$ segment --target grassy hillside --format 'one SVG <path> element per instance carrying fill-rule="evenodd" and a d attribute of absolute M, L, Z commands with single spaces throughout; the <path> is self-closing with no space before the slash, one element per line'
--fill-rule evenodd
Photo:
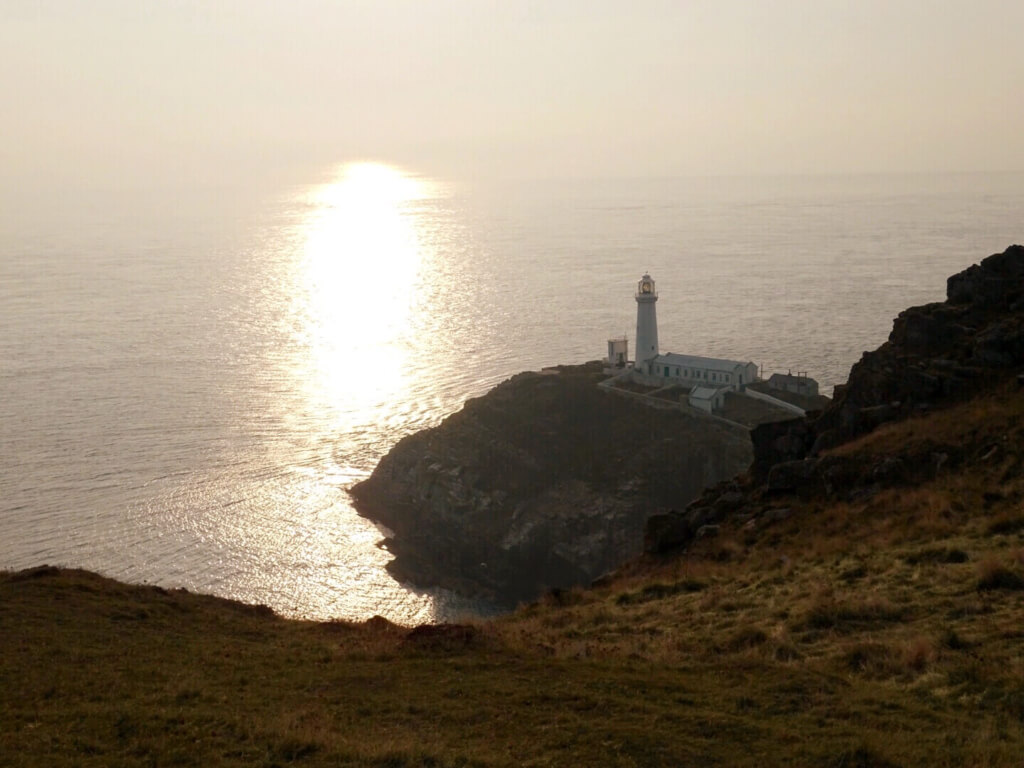
<path fill-rule="evenodd" d="M 757 518 L 742 509 L 687 554 L 641 561 L 597 589 L 556 594 L 498 620 L 468 626 L 406 629 L 383 622 L 317 624 L 283 620 L 266 610 L 183 592 L 119 584 L 88 573 L 44 568 L 0 577 L 0 765 L 287 765 L 458 766 L 462 765 L 1021 766 L 1024 749 L 1024 448 L 1024 394 L 1011 382 L 960 406 L 886 426 L 832 451 L 868 466 L 900 466 L 884 483 L 760 498 Z"/>

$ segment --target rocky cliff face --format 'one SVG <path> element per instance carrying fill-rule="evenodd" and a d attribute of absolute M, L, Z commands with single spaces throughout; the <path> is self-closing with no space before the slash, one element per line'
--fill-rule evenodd
<path fill-rule="evenodd" d="M 947 301 L 906 309 L 896 318 L 889 339 L 877 349 L 867 353 L 852 367 L 847 384 L 837 388 L 833 402 L 823 413 L 755 429 L 752 435 L 755 457 L 751 474 L 762 480 L 776 463 L 803 459 L 875 429 L 879 425 L 958 400 L 1004 378 L 1024 362 L 1024 246 L 1014 245 L 947 279 Z"/>
<path fill-rule="evenodd" d="M 646 517 L 665 507 L 682 508 L 705 487 L 743 471 L 751 461 L 749 438 L 712 420 L 641 404 L 599 388 L 600 366 L 591 364 L 541 373 L 522 373 L 472 401 L 437 427 L 403 438 L 381 462 L 371 476 L 351 490 L 359 512 L 387 526 L 393 533 L 388 545 L 397 557 L 389 567 L 397 578 L 422 586 L 440 586 L 507 604 L 535 597 L 546 588 L 584 584 L 641 552 Z"/>
<path fill-rule="evenodd" d="M 818 415 L 756 427 L 751 434 L 755 460 L 742 487 L 735 482 L 708 491 L 685 511 L 659 514 L 651 519 L 646 531 L 646 549 L 650 552 L 669 551 L 689 544 L 705 526 L 715 526 L 737 509 L 742 517 L 756 518 L 785 512 L 770 499 L 786 494 L 859 495 L 875 493 L 879 488 L 932 476 L 942 467 L 951 468 L 963 458 L 957 446 L 945 446 L 916 455 L 890 456 L 867 464 L 827 454 L 829 450 L 875 429 L 882 424 L 949 405 L 1020 375 L 1024 360 L 1024 247 L 1015 245 L 947 279 L 947 301 L 907 309 L 896 318 L 888 340 L 853 366 L 846 386 L 837 387 L 833 403 Z"/>
<path fill-rule="evenodd" d="M 896 318 L 888 341 L 873 352 L 867 352 L 852 368 L 847 385 L 837 392 L 834 402 L 812 426 L 817 437 L 813 449 L 818 451 L 874 429 L 881 423 L 963 397 L 1000 378 L 1024 360 L 1024 247 L 1015 244 L 1002 253 L 993 255 L 947 280 L 947 301 L 907 309 Z"/>

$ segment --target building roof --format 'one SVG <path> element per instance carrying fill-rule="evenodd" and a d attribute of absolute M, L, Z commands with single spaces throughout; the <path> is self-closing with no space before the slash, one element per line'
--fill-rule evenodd
<path fill-rule="evenodd" d="M 722 359 L 667 353 L 653 358 L 652 362 L 668 365 L 692 368 L 698 368 L 715 371 L 732 372 L 738 367 L 749 365 L 754 363 Z"/>
<path fill-rule="evenodd" d="M 689 397 L 693 399 L 704 400 L 712 400 L 723 388 L 717 388 L 698 386 L 691 390 Z"/>
<path fill-rule="evenodd" d="M 800 376 L 789 374 L 773 373 L 768 380 L 771 382 L 812 382 L 816 384 L 818 383 L 814 380 L 805 375 Z"/>

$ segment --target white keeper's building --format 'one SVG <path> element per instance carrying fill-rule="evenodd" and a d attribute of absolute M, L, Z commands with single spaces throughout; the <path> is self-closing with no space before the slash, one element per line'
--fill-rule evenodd
<path fill-rule="evenodd" d="M 739 390 L 745 385 L 757 380 L 758 368 L 756 363 L 669 353 L 656 356 L 642 363 L 638 370 L 648 378 L 657 379 L 665 384 L 675 383 L 689 387 L 725 388 L 731 390 Z"/>

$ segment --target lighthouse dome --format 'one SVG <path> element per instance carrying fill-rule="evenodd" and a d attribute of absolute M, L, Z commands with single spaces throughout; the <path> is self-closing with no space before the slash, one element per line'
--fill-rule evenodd
<path fill-rule="evenodd" d="M 655 282 L 649 274 L 644 274 L 640 281 L 638 282 L 637 293 L 638 296 L 656 296 Z"/>

